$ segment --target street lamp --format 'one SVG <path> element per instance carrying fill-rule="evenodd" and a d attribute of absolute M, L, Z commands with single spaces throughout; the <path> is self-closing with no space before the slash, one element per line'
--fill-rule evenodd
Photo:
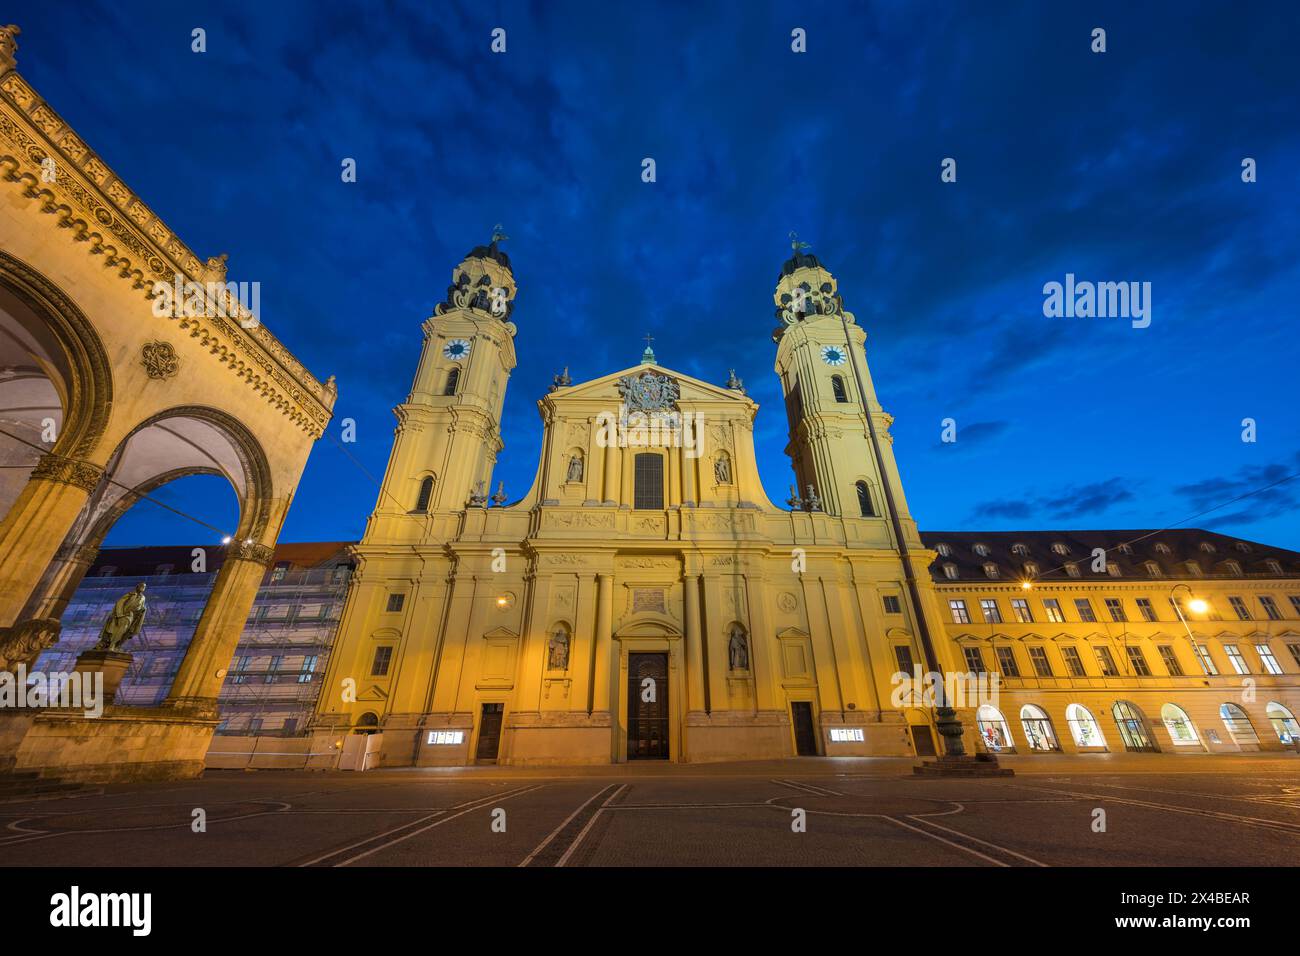
<path fill-rule="evenodd" d="M 1204 674 L 1209 675 L 1208 667 L 1203 659 L 1177 596 L 1180 589 L 1186 590 L 1188 597 L 1188 608 L 1195 613 L 1204 614 L 1209 608 L 1208 602 L 1194 594 L 1190 586 L 1181 582 L 1170 589 L 1171 602 L 1179 619 L 1185 628 L 1194 655 Z"/>

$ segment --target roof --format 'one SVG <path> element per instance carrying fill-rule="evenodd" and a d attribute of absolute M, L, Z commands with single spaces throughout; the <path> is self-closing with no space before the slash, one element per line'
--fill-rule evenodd
<path fill-rule="evenodd" d="M 919 534 L 924 544 L 935 551 L 945 544 L 951 553 L 939 555 L 929 568 L 935 580 L 990 580 L 984 565 L 996 564 L 999 578 L 1018 580 L 1028 576 L 1038 580 L 1076 580 L 1065 567 L 1069 562 L 1077 565 L 1082 580 L 1097 577 L 1151 579 L 1146 563 L 1155 562 L 1165 578 L 1262 576 L 1279 577 L 1278 571 L 1269 562 L 1278 562 L 1283 576 L 1300 576 L 1300 553 L 1210 531 L 1193 529 L 966 531 L 924 531 Z M 1104 548 L 1108 567 L 1105 572 L 1092 571 L 1093 549 Z M 955 579 L 944 573 L 944 564 L 956 567 Z M 1197 561 L 1201 576 L 1187 567 L 1188 561 Z M 1026 561 L 1037 565 L 1037 573 L 1026 573 Z M 1119 574 L 1112 573 L 1111 564 L 1119 566 Z M 1012 550 L 1024 545 L 1024 555 Z M 1053 549 L 1063 545 L 1065 554 Z M 988 554 L 975 551 L 981 545 Z"/>
<path fill-rule="evenodd" d="M 97 577 L 104 568 L 113 568 L 113 574 L 127 576 L 146 576 L 156 574 L 160 566 L 169 565 L 175 574 L 189 571 L 194 559 L 193 550 L 197 547 L 207 548 L 206 565 L 209 572 L 214 571 L 222 565 L 226 551 L 221 545 L 165 545 L 127 548 L 101 548 L 87 575 Z M 275 546 L 273 566 L 285 566 L 293 570 L 352 565 L 352 559 L 347 549 L 353 542 L 335 542 L 280 543 Z"/>

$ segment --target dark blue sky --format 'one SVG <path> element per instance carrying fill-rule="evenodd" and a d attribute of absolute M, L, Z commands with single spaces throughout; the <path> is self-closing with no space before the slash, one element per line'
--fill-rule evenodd
<path fill-rule="evenodd" d="M 535 401 L 564 364 L 577 382 L 636 363 L 648 329 L 662 364 L 719 383 L 734 366 L 762 407 L 755 435 L 763 481 L 773 501 L 786 497 L 785 422 L 773 369 L 771 293 L 793 229 L 810 241 L 868 334 L 868 357 L 882 403 L 895 417 L 896 450 L 912 510 L 924 529 L 1160 527 L 1300 469 L 1300 428 L 1296 408 L 1300 136 L 1300 6 L 1292 3 L 601 3 L 261 3 L 39 3 L 18 12 L 21 72 L 201 257 L 229 252 L 230 279 L 262 282 L 262 319 L 318 376 L 338 375 L 337 417 L 358 421 L 357 459 L 382 475 L 395 425 L 390 409 L 405 398 L 420 350 L 420 323 L 443 296 L 454 264 L 503 221 L 517 278 L 518 365 L 507 395 L 500 477 L 514 498 L 529 487 L 541 442 Z M 377 490 L 327 439 L 310 459 L 282 540 L 359 537 Z M 1070 272 L 1083 279 L 1152 282 L 1152 322 L 1044 318 L 1042 286 Z M 1192 523 L 1300 549 L 1300 479 Z M 108 543 L 202 542 L 211 534 L 143 502 L 117 525 Z M 216 525 L 233 526 L 234 495 L 214 479 L 191 478 L 164 488 L 162 498 Z M 958 159 L 958 183 L 940 183 L 942 158 Z M 342 158 L 357 158 L 359 183 L 340 182 Z M 940 421 L 957 419 L 959 442 L 940 444 Z M 491 29 L 507 29 L 507 54 L 489 52 Z M 1108 52 L 1090 53 L 1090 29 L 1106 28 Z M 1257 159 L 1259 182 L 1241 183 L 1241 159 Z M 192 28 L 206 28 L 208 53 L 190 52 Z M 792 28 L 807 30 L 808 53 L 790 52 Z M 640 162 L 655 157 L 659 181 L 641 183 Z M 1258 442 L 1240 441 L 1244 417 L 1258 420 Z"/>

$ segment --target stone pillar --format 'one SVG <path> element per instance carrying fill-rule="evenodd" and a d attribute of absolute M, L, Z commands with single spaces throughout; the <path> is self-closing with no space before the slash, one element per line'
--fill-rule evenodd
<path fill-rule="evenodd" d="M 779 709 L 776 678 L 779 661 L 773 660 L 779 652 L 775 633 L 770 627 L 767 605 L 767 597 L 770 587 L 767 581 L 760 577 L 746 576 L 745 587 L 749 613 L 751 668 L 754 678 L 757 708 L 761 711 Z"/>
<path fill-rule="evenodd" d="M 594 711 L 613 711 L 618 696 L 611 692 L 611 668 L 613 616 L 613 575 L 609 572 L 598 575 L 597 614 L 594 635 L 594 680 L 592 696 Z"/>
<path fill-rule="evenodd" d="M 704 712 L 706 708 L 704 685 L 704 668 L 702 635 L 700 625 L 700 576 L 696 574 L 687 574 L 684 578 L 684 601 L 687 672 L 687 710 Z"/>
<path fill-rule="evenodd" d="M 24 489 L 0 525 L 0 629 L 14 624 L 82 510 L 88 498 L 103 477 L 103 469 L 96 465 L 46 453 L 41 457 Z"/>
<path fill-rule="evenodd" d="M 668 508 L 679 506 L 682 499 L 681 492 L 681 460 L 680 451 L 669 448 L 666 455 L 668 492 L 665 503 Z"/>
<path fill-rule="evenodd" d="M 78 545 L 64 545 L 59 549 L 36 590 L 29 599 L 23 617 L 60 619 L 98 554 L 99 546 L 96 542 Z"/>
<path fill-rule="evenodd" d="M 266 545 L 245 543 L 229 546 L 229 553 L 219 572 L 192 641 L 185 655 L 164 706 L 215 714 L 219 692 L 266 570 L 273 560 L 274 550 Z"/>
<path fill-rule="evenodd" d="M 681 459 L 682 487 L 682 504 L 692 508 L 697 503 L 696 492 L 696 463 L 698 459 L 687 455 L 687 449 L 683 448 L 678 451 Z"/>
<path fill-rule="evenodd" d="M 619 454 L 620 450 L 616 441 L 611 441 L 606 445 L 603 481 L 603 497 L 605 505 L 614 505 L 618 503 L 620 496 Z"/>

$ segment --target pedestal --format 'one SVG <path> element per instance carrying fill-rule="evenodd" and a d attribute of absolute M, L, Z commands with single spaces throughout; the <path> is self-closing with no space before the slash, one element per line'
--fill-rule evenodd
<path fill-rule="evenodd" d="M 82 653 L 77 659 L 73 673 L 103 673 L 103 704 L 107 706 L 113 702 L 117 690 L 133 658 L 131 654 L 117 651 L 99 650 L 90 650 Z"/>

